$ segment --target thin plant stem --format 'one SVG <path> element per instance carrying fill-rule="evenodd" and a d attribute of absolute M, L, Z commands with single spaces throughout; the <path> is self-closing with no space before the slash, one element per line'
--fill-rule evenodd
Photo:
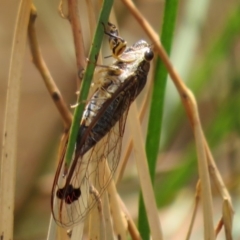
<path fill-rule="evenodd" d="M 117 235 L 119 239 L 127 240 L 127 224 L 126 220 L 123 215 L 122 212 L 118 196 L 114 180 L 111 180 L 107 190 L 108 190 L 109 198 L 110 205 L 113 222 L 113 224 L 116 234 Z M 108 177 L 111 174 L 110 171 L 109 167 L 106 164 L 106 169 L 105 173 Z"/>
<path fill-rule="evenodd" d="M 32 4 L 31 10 L 31 14 L 29 22 L 28 30 L 28 34 L 30 46 L 31 51 L 33 59 L 33 62 L 39 71 L 43 79 L 48 91 L 54 102 L 60 114 L 64 124 L 65 131 L 66 133 L 69 129 L 71 125 L 72 119 L 72 115 L 67 106 L 56 84 L 53 79 L 49 70 L 46 65 L 41 53 L 38 42 L 37 37 L 35 26 L 36 16 L 37 18 L 37 13 L 36 9 Z"/>
<path fill-rule="evenodd" d="M 197 208 L 199 204 L 201 192 L 201 186 L 200 181 L 198 181 L 196 186 L 195 201 L 192 217 L 190 222 L 190 226 L 189 226 L 186 238 L 186 240 L 189 240 L 192 232 L 194 221 L 196 217 L 197 209 Z"/>
<path fill-rule="evenodd" d="M 222 208 L 223 216 L 223 220 L 225 233 L 226 239 L 231 240 L 233 239 L 232 234 L 233 218 L 233 213 L 230 205 L 231 203 L 227 200 L 229 199 L 224 199 Z"/>
<path fill-rule="evenodd" d="M 81 25 L 79 15 L 78 13 L 79 9 L 78 5 L 79 5 L 77 0 L 68 0 L 68 18 L 70 22 L 72 29 L 73 36 L 75 48 L 76 60 L 77 67 L 78 71 L 78 74 L 77 74 L 80 81 L 80 83 L 83 77 L 83 74 L 86 63 L 85 53 L 84 49 L 85 49 L 84 45 L 82 28 Z"/>
<path fill-rule="evenodd" d="M 132 105 L 129 114 L 129 119 L 134 145 L 134 153 L 136 161 L 141 188 L 146 209 L 147 217 L 149 224 L 153 240 L 159 240 L 163 239 L 163 236 L 161 228 L 160 220 L 158 214 L 155 198 L 150 177 L 146 154 L 144 150 L 144 142 L 143 137 L 141 131 L 141 127 L 139 122 L 137 118 L 137 112 L 136 105 Z"/>
<path fill-rule="evenodd" d="M 89 239 L 93 239 L 95 238 L 100 240 L 104 240 L 105 238 L 106 233 L 105 232 L 105 223 L 104 219 L 103 210 L 102 200 L 95 186 L 91 185 L 89 191 L 92 196 L 92 197 L 96 199 L 96 204 L 92 210 L 91 209 L 89 220 L 89 233 L 88 235 Z"/>
<path fill-rule="evenodd" d="M 3 143 L 0 167 L 0 216 L 0 239 L 13 239 L 14 211 L 14 204 L 16 172 L 17 155 L 16 151 L 17 147 L 17 132 L 18 116 L 21 78 L 27 40 L 27 28 L 29 20 L 31 5 L 31 0 L 22 0 L 19 5 L 15 28 L 10 63 L 8 82 L 6 105 L 3 132 Z"/>
<path fill-rule="evenodd" d="M 121 208 L 125 215 L 128 225 L 128 230 L 132 239 L 135 240 L 140 240 L 142 239 L 138 230 L 134 222 L 124 203 L 118 194 L 118 200 L 121 206 Z"/>

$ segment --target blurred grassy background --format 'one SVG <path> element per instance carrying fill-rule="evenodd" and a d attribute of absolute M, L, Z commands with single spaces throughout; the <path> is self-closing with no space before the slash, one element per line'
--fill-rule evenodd
<path fill-rule="evenodd" d="M 218 166 L 232 197 L 235 210 L 234 227 L 233 231 L 235 239 L 240 239 L 240 229 L 238 225 L 240 220 L 239 205 L 240 140 L 239 136 L 240 122 L 239 104 L 240 78 L 240 66 L 239 62 L 240 54 L 240 5 L 238 0 L 225 1 L 221 0 L 204 1 L 205 5 L 200 8 L 196 1 L 191 0 L 179 1 L 179 11 L 173 47 L 172 60 L 178 71 L 196 95 L 203 127 Z M 56 163 L 57 148 L 63 128 L 59 115 L 47 92 L 40 76 L 32 62 L 29 49 L 27 49 L 22 80 L 18 140 L 18 160 L 16 194 L 15 240 L 45 239 L 50 215 L 50 195 Z M 183 239 L 187 230 L 194 198 L 195 185 L 198 178 L 196 156 L 192 133 L 176 92 L 169 80 L 166 95 L 163 129 L 155 185 L 157 202 L 160 208 L 160 215 L 163 229 L 166 239 Z M 58 15 L 57 8 L 59 1 L 55 0 L 49 1 L 34 0 L 38 13 L 36 24 L 41 50 L 47 64 L 68 105 L 75 103 L 76 77 L 75 56 L 71 31 L 69 23 Z M 9 1 L 3 0 L 0 4 L 0 53 L 0 141 L 2 141 L 2 131 L 10 53 L 18 4 L 17 0 Z M 119 191 L 133 217 L 137 219 L 137 212 L 138 192 L 139 188 L 134 159 L 130 158 L 123 181 L 119 185 Z M 141 28 L 123 6 L 120 1 L 116 1 L 115 8 L 121 35 L 131 44 L 142 38 L 148 40 Z M 137 0 L 135 4 L 156 30 L 160 30 L 164 1 L 152 0 Z M 80 15 L 85 35 L 86 54 L 90 43 L 85 4 L 81 1 Z M 221 215 L 221 202 L 213 185 L 215 217 L 217 222 Z M 200 213 L 194 227 L 194 239 L 202 239 L 202 227 L 201 208 Z M 143 131 L 146 132 L 147 113 L 143 123 Z M 109 55 L 110 51 L 105 46 L 103 56 Z M 225 239 L 222 233 L 219 239 Z"/>

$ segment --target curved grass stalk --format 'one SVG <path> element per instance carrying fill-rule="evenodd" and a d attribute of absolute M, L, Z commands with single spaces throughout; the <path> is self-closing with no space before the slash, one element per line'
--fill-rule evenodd
<path fill-rule="evenodd" d="M 72 115 L 69 110 L 55 82 L 54 81 L 52 76 L 46 65 L 46 64 L 41 54 L 37 38 L 35 26 L 36 16 L 37 18 L 37 13 L 36 9 L 32 4 L 31 10 L 31 14 L 29 22 L 28 31 L 29 40 L 31 52 L 32 54 L 33 62 L 41 74 L 47 89 L 55 104 L 60 114 L 64 124 L 65 131 L 66 133 L 69 129 L 71 125 L 72 119 Z"/>

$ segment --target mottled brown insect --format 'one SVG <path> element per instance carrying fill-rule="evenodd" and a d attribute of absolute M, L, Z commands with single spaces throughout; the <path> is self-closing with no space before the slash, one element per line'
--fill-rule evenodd
<path fill-rule="evenodd" d="M 113 56 L 116 60 L 103 72 L 103 80 L 86 105 L 81 122 L 76 143 L 74 156 L 71 164 L 66 174 L 64 171 L 64 155 L 60 162 L 56 173 L 52 191 L 52 197 L 51 201 L 53 217 L 59 226 L 67 227 L 71 227 L 85 218 L 93 206 L 96 202 L 96 198 L 89 192 L 92 185 L 98 192 L 99 196 L 103 193 L 111 179 L 119 163 L 122 141 L 127 115 L 130 105 L 135 99 L 141 91 L 145 85 L 150 66 L 150 62 L 153 58 L 154 54 L 148 43 L 143 40 L 137 42 L 128 48 L 126 41 L 118 36 L 118 29 L 112 24 L 108 22 L 108 32 L 104 26 L 104 33 L 109 36 L 109 43 Z M 106 166 L 110 171 L 110 176 L 107 171 Z"/>

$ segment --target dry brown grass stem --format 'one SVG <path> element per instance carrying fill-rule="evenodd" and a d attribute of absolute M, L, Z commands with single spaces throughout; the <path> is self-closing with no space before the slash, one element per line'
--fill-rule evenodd
<path fill-rule="evenodd" d="M 200 201 L 201 191 L 201 185 L 199 179 L 196 185 L 195 200 L 193 212 L 190 223 L 190 226 L 189 226 L 186 238 L 186 240 L 189 240 L 190 239 L 193 227 L 197 212 L 197 209 Z"/>
<path fill-rule="evenodd" d="M 89 226 L 89 236 L 88 234 L 89 239 L 95 239 L 104 240 L 105 238 L 105 223 L 103 213 L 103 207 L 101 197 L 98 192 L 96 188 L 92 185 L 91 184 L 89 191 L 92 195 L 96 200 L 96 204 L 90 213 Z"/>
<path fill-rule="evenodd" d="M 220 173 L 216 165 L 211 152 L 207 143 L 206 139 L 204 139 L 205 143 L 205 150 L 207 155 L 208 167 L 211 177 L 219 193 L 223 200 L 222 213 L 223 215 L 219 222 L 219 223 L 215 230 L 216 236 L 221 229 L 223 225 L 222 223 L 224 223 L 225 232 L 226 238 L 227 239 L 231 240 L 232 238 L 232 225 L 234 212 L 230 194 L 229 193 L 224 183 Z"/>
<path fill-rule="evenodd" d="M 127 221 L 128 226 L 128 230 L 131 236 L 131 239 L 134 240 L 141 240 L 141 237 L 139 232 L 133 220 L 124 203 L 118 194 L 118 200 L 122 210 L 125 215 L 125 217 Z"/>
<path fill-rule="evenodd" d="M 93 39 L 94 35 L 94 30 L 96 26 L 96 18 L 94 13 L 94 9 L 93 2 L 88 0 L 85 1 L 86 3 L 88 15 L 89 24 L 90 34 L 90 39 Z"/>
<path fill-rule="evenodd" d="M 134 146 L 134 154 L 138 171 L 139 179 L 142 193 L 148 219 L 149 225 L 151 232 L 153 240 L 160 240 L 164 238 L 162 233 L 161 226 L 156 203 L 150 177 L 145 150 L 144 146 L 144 142 L 143 138 L 140 124 L 137 117 L 138 115 L 136 105 L 132 105 L 129 112 L 129 121 L 133 138 Z"/>
<path fill-rule="evenodd" d="M 232 236 L 232 232 L 233 218 L 233 214 L 232 209 L 230 203 L 228 199 L 224 199 L 223 204 L 222 210 L 223 214 L 223 219 L 225 234 L 227 240 L 231 240 L 233 239 Z"/>
<path fill-rule="evenodd" d="M 219 221 L 215 229 L 215 234 L 216 238 L 217 236 L 220 232 L 224 224 L 223 221 L 223 216 Z"/>
<path fill-rule="evenodd" d="M 215 163 L 214 159 L 210 150 L 207 142 L 206 139 L 204 139 L 205 143 L 205 150 L 207 154 L 208 166 L 209 171 L 212 179 L 223 200 L 228 200 L 229 204 L 230 209 L 231 207 L 232 215 L 233 213 L 233 207 L 230 194 L 229 193 L 224 183 L 220 173 Z"/>
<path fill-rule="evenodd" d="M 3 143 L 0 167 L 0 207 L 0 239 L 13 239 L 14 211 L 14 203 L 15 189 L 17 154 L 16 155 L 18 115 L 21 77 L 24 60 L 27 37 L 27 28 L 30 14 L 31 2 L 30 0 L 19 1 L 18 15 L 17 14 L 12 47 L 8 80 L 7 96 L 6 103 L 4 124 L 3 131 Z"/>
<path fill-rule="evenodd" d="M 103 194 L 102 198 L 103 202 L 103 208 L 105 224 L 105 235 L 109 237 L 107 238 L 110 240 L 114 239 L 114 237 L 113 222 L 111 220 L 111 211 L 109 203 L 109 199 L 107 191 L 106 190 Z"/>
<path fill-rule="evenodd" d="M 117 192 L 115 184 L 116 183 L 112 180 L 109 185 L 107 190 L 108 190 L 110 206 L 111 206 L 111 211 L 114 229 L 116 234 L 119 238 L 120 239 L 127 240 L 127 224 L 126 220 L 123 215 L 119 201 Z M 111 174 L 110 173 L 108 168 L 107 166 L 108 171 L 107 175 Z"/>
<path fill-rule="evenodd" d="M 214 233 L 213 214 L 213 210 L 212 197 L 210 181 L 209 173 L 207 163 L 207 158 L 206 153 L 204 147 L 204 137 L 198 113 L 197 106 L 195 99 L 192 93 L 187 89 L 186 90 L 187 102 L 183 105 L 189 107 L 189 117 L 192 121 L 193 127 L 192 125 L 195 138 L 197 152 L 198 162 L 199 177 L 202 185 L 201 197 L 203 204 L 203 209 L 204 229 L 204 233 L 205 239 L 214 239 Z"/>
<path fill-rule="evenodd" d="M 94 13 L 94 9 L 93 2 L 88 0 L 85 1 L 86 3 L 88 14 L 89 25 L 90 33 L 90 39 L 93 39 L 96 26 L 96 20 L 97 18 Z M 102 56 L 102 52 L 100 49 L 99 53 L 97 63 L 101 65 L 103 61 L 101 60 L 103 59 Z M 94 4 L 97 5 L 98 11 L 99 12 L 100 12 L 101 4 Z M 91 93 L 91 89 L 89 92 L 89 96 Z"/>
<path fill-rule="evenodd" d="M 79 4 L 77 0 L 68 0 L 68 18 L 70 22 L 73 34 L 74 43 L 75 47 L 76 60 L 78 73 L 78 77 L 81 83 L 81 81 L 83 76 L 83 72 L 85 68 L 86 62 L 86 60 L 84 48 L 83 34 L 80 22 L 79 13 L 78 15 L 79 8 L 78 6 Z"/>
<path fill-rule="evenodd" d="M 39 71 L 50 94 L 61 116 L 64 123 L 64 127 L 66 131 L 70 128 L 72 119 L 72 116 L 59 90 L 52 77 L 50 72 L 47 67 L 45 62 L 41 54 L 37 38 L 35 26 L 35 21 L 37 16 L 37 12 L 35 7 L 32 4 L 31 10 L 31 14 L 29 22 L 28 31 L 29 40 L 31 52 L 32 54 L 33 62 Z"/>

